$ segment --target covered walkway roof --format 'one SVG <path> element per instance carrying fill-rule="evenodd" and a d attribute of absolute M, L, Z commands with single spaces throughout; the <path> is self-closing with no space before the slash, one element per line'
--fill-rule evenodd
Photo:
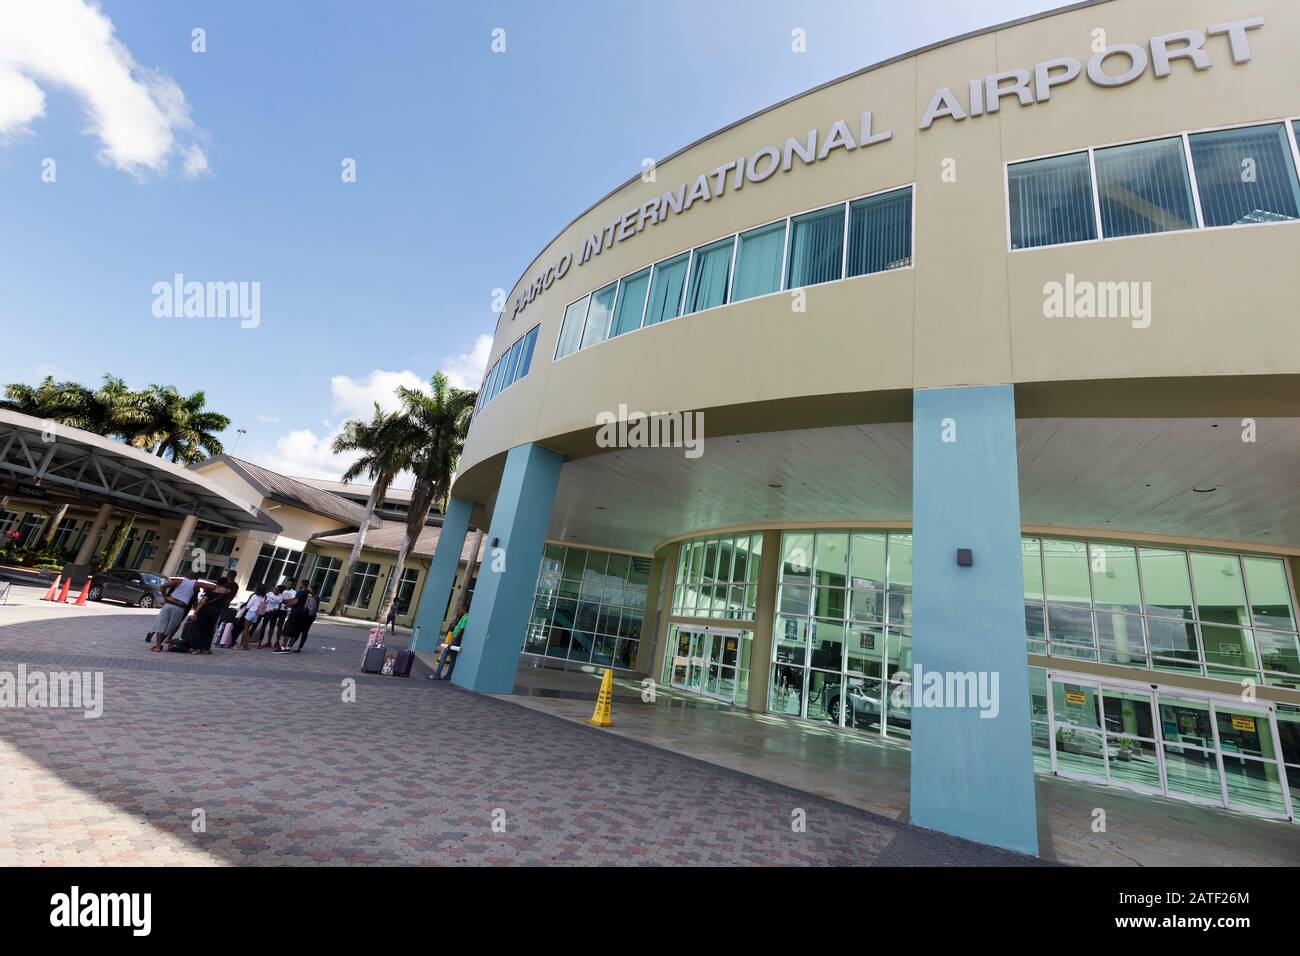
<path fill-rule="evenodd" d="M 131 511 L 163 517 L 196 516 L 199 520 L 231 528 L 279 531 L 280 526 L 262 513 L 254 502 L 243 500 L 200 474 L 110 438 L 0 408 L 0 481 L 7 493 L 22 496 L 39 496 L 53 492 L 90 502 L 107 503 Z"/>

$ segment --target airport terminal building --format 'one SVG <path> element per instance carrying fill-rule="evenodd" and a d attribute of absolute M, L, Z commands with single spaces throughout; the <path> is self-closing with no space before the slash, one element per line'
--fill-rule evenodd
<path fill-rule="evenodd" d="M 911 748 L 911 821 L 997 845 L 1036 851 L 1034 773 L 1052 773 L 1288 820 L 1300 795 L 1300 669 L 1295 578 L 1300 569 L 1300 152 L 1300 70 L 1295 53 L 1300 6 L 1280 0 L 1104 0 L 992 28 L 890 59 L 768 108 L 673 153 L 581 213 L 535 258 L 508 297 L 417 620 L 437 630 L 469 525 L 487 527 L 487 546 L 455 681 L 475 691 L 510 691 L 521 653 L 626 671 L 739 708 L 904 740 Z"/>

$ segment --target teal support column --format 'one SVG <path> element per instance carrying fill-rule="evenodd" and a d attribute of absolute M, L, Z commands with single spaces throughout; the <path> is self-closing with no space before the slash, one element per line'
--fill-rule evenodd
<path fill-rule="evenodd" d="M 531 609 L 563 459 L 560 454 L 534 444 L 517 446 L 508 453 L 488 534 L 488 541 L 452 681 L 465 689 L 490 693 L 511 693 Z"/>
<path fill-rule="evenodd" d="M 417 638 L 413 639 L 411 649 L 433 652 L 440 641 L 442 622 L 455 580 L 472 510 L 472 501 L 452 497 L 449 501 L 414 621 L 419 630 Z"/>
<path fill-rule="evenodd" d="M 914 393 L 911 812 L 913 824 L 1035 855 L 1038 849 L 1030 722 L 1030 695 L 1026 657 L 1014 393 L 1010 385 L 919 390 Z M 958 565 L 958 549 L 970 549 L 971 565 Z"/>

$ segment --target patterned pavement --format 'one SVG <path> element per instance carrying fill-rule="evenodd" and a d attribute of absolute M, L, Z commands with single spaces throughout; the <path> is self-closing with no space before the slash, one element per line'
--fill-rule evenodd
<path fill-rule="evenodd" d="M 436 681 L 418 664 L 410 680 L 359 673 L 366 630 L 319 622 L 303 655 L 215 649 L 211 657 L 149 653 L 142 639 L 152 614 L 104 606 L 0 608 L 0 671 L 96 670 L 103 673 L 105 706 L 98 720 L 71 710 L 0 709 L 0 865 L 101 864 L 862 865 L 1024 865 L 1035 860 L 927 831 Z M 800 810 L 807 817 L 804 833 L 791 827 Z M 355 701 L 344 701 L 346 681 L 355 681 Z"/>

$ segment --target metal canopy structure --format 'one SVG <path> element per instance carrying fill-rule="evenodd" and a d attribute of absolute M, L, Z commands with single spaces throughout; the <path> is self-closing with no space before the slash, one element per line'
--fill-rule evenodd
<path fill-rule="evenodd" d="M 279 525 L 261 512 L 255 503 L 241 499 L 208 478 L 173 463 L 104 436 L 0 408 L 0 478 L 17 483 L 16 496 L 25 497 L 24 488 L 39 494 L 55 492 L 102 504 L 107 503 L 135 512 L 177 518 L 193 515 L 203 522 L 238 529 L 281 531 Z"/>

